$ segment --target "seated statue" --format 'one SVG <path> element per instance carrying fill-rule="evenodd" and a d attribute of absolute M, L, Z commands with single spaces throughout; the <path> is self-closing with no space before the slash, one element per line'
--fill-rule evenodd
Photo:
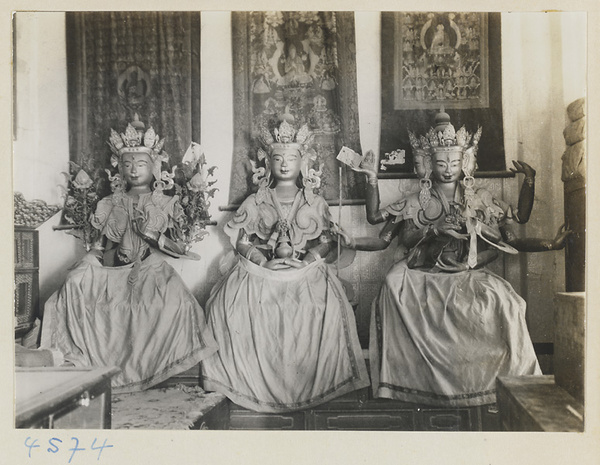
<path fill-rule="evenodd" d="M 348 392 L 370 385 L 358 337 L 354 314 L 339 280 L 325 262 L 325 258 L 332 250 L 332 223 L 327 202 L 313 191 L 320 183 L 319 174 L 311 166 L 313 160 L 309 148 L 312 137 L 306 125 L 298 131 L 286 121 L 274 130 L 276 138 L 265 128 L 261 136 L 268 153 L 260 149 L 259 156 L 266 166 L 255 169 L 254 181 L 259 185 L 258 191 L 246 198 L 225 229 L 237 251 L 238 262 L 213 289 L 206 305 L 208 322 L 219 348 L 218 352 L 202 362 L 202 373 L 205 389 L 222 393 L 239 405 L 259 412 L 284 412 L 314 407 Z"/>
<path fill-rule="evenodd" d="M 151 387 L 178 373 L 188 370 L 216 350 L 216 345 L 206 325 L 204 311 L 174 269 L 155 252 L 159 250 L 172 256 L 184 256 L 186 247 L 169 237 L 175 221 L 183 214 L 178 197 L 163 194 L 165 184 L 161 180 L 161 164 L 164 158 L 160 153 L 163 143 L 150 127 L 144 134 L 144 125 L 136 119 L 121 136 L 113 130 L 109 144 L 114 152 L 113 159 L 120 171 L 113 179 L 113 194 L 100 200 L 90 222 L 97 232 L 98 239 L 94 247 L 69 273 L 64 284 L 45 304 L 42 331 L 42 348 L 61 353 L 66 364 L 78 367 L 117 366 L 122 372 L 112 379 L 113 391 L 119 393 L 138 391 Z"/>
<path fill-rule="evenodd" d="M 436 116 L 436 127 L 419 139 L 411 133 L 415 169 L 420 180 L 420 190 L 380 210 L 376 172 L 369 166 L 354 167 L 355 171 L 367 173 L 366 207 L 368 220 L 373 224 L 386 222 L 378 238 L 346 238 L 346 245 L 359 250 L 379 250 L 387 248 L 396 236 L 407 251 L 406 256 L 389 270 L 378 296 L 373 303 L 370 336 L 370 363 L 374 396 L 445 407 L 463 407 L 495 403 L 495 377 L 542 374 L 525 322 L 526 304 L 509 283 L 484 267 L 503 252 L 558 250 L 563 247 L 569 231 L 560 231 L 554 240 L 519 239 L 511 231 L 511 223 L 528 221 L 533 203 L 535 171 L 526 163 L 516 162 L 513 171 L 526 174 L 516 211 L 486 190 L 475 187 L 473 176 L 481 128 L 472 136 L 463 128 L 456 132 L 447 114 L 442 112 Z"/>

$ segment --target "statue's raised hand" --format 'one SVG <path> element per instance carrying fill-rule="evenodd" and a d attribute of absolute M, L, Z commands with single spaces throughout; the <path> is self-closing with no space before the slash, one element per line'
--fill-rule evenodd
<path fill-rule="evenodd" d="M 514 173 L 521 173 L 525 174 L 526 178 L 534 178 L 536 174 L 536 171 L 528 164 L 522 161 L 513 160 L 514 169 L 513 167 L 508 168 Z"/>
<path fill-rule="evenodd" d="M 366 152 L 365 156 L 358 166 L 352 164 L 348 164 L 353 171 L 366 174 L 369 179 L 377 179 L 377 169 L 375 165 L 375 157 L 373 152 L 370 150 Z"/>

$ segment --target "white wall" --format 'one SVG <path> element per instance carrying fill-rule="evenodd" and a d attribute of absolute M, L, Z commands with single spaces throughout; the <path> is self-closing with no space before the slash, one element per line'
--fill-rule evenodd
<path fill-rule="evenodd" d="M 562 47 L 562 59 L 564 104 L 567 105 L 572 102 L 583 96 L 582 92 L 586 87 L 586 79 L 587 75 L 584 71 L 587 67 L 587 48 L 583 45 L 585 42 L 587 27 L 587 19 L 586 15 L 579 12 L 567 12 L 560 15 Z"/>
<path fill-rule="evenodd" d="M 585 54 L 581 47 L 585 42 L 585 14 L 506 14 L 502 15 L 503 100 L 506 159 L 526 160 L 538 170 L 535 208 L 531 220 L 520 232 L 532 236 L 552 236 L 563 220 L 560 158 L 564 149 L 562 133 L 565 123 L 565 106 L 585 93 Z M 19 13 L 17 17 L 18 47 L 17 78 L 18 132 L 14 147 L 15 190 L 23 192 L 27 199 L 40 198 L 51 203 L 58 203 L 58 186 L 68 161 L 68 138 L 64 15 L 60 13 Z M 233 143 L 232 84 L 230 17 L 229 12 L 203 12 L 202 17 L 202 143 L 209 163 L 219 166 L 216 172 L 220 189 L 212 204 L 212 214 L 220 225 L 210 229 L 210 236 L 193 249 L 203 257 L 200 262 L 170 260 L 201 302 L 205 302 L 211 287 L 218 278 L 218 264 L 230 247 L 221 227 L 232 214 L 218 211 L 218 206 L 227 205 Z M 530 254 L 506 261 L 507 278 L 529 302 L 528 317 L 533 338 L 537 342 L 552 341 L 552 298 L 555 292 L 564 289 L 563 252 L 543 254 Z M 380 56 L 379 45 L 380 21 L 378 12 L 356 12 L 356 22 L 360 131 L 363 150 L 379 150 L 380 110 Z M 77 243 L 63 232 L 54 232 L 48 223 L 42 227 L 40 275 L 43 299 L 62 282 L 67 269 L 82 252 Z M 368 303 L 378 288 L 383 271 L 380 263 L 391 254 L 359 253 L 354 265 L 342 271 L 342 276 L 360 287 L 361 301 L 357 320 L 362 327 L 368 323 Z M 362 207 L 343 207 L 342 223 L 356 234 L 375 234 L 377 229 L 366 224 Z M 413 182 L 386 180 L 381 183 L 382 203 L 394 201 L 405 191 L 413 189 Z M 515 179 L 485 181 L 508 200 L 515 202 L 519 185 Z"/>
<path fill-rule="evenodd" d="M 66 59 L 64 13 L 39 13 L 21 12 L 16 15 L 16 128 L 13 146 L 14 159 L 13 166 L 14 191 L 21 192 L 27 200 L 40 199 L 50 204 L 62 204 L 58 185 L 65 183 L 61 173 L 68 170 L 69 158 Z M 61 232 L 53 232 L 52 226 L 57 225 L 60 218 L 59 213 L 39 228 L 40 246 L 40 302 L 44 302 L 55 289 L 64 281 L 68 268 L 84 249 L 73 237 Z"/>
<path fill-rule="evenodd" d="M 503 57 L 503 97 L 505 140 L 507 158 L 527 161 L 538 171 L 534 209 L 530 221 L 520 228 L 520 234 L 529 237 L 552 237 L 564 221 L 563 208 L 563 185 L 560 179 L 561 157 L 566 147 L 562 133 L 566 123 L 566 106 L 572 101 L 585 95 L 585 51 L 586 23 L 584 14 L 566 14 L 523 13 L 502 15 Z M 564 290 L 564 252 L 526 254 L 507 260 L 510 271 L 520 271 L 520 279 L 514 285 L 528 303 L 528 324 L 535 341 L 552 341 L 553 300 L 555 292 Z M 507 189 L 507 197 L 514 196 L 518 191 L 516 186 Z M 511 263 L 518 262 L 518 267 L 510 267 Z"/>
<path fill-rule="evenodd" d="M 67 88 L 64 13 L 34 13 L 25 12 L 16 14 L 17 53 L 17 84 L 16 139 L 14 143 L 14 174 L 15 190 L 22 192 L 27 200 L 39 198 L 53 204 L 60 203 L 59 192 L 56 187 L 62 180 L 60 172 L 66 170 L 69 154 L 68 141 Z"/>
<path fill-rule="evenodd" d="M 219 278 L 219 262 L 230 248 L 229 239 L 223 232 L 223 225 L 232 214 L 219 211 L 218 206 L 228 205 L 229 183 L 231 171 L 231 155 L 233 151 L 233 91 L 231 51 L 231 34 L 224 34 L 223 31 L 230 31 L 231 27 L 230 13 L 226 12 L 203 12 L 201 19 L 202 38 L 201 43 L 201 141 L 209 166 L 217 165 L 215 173 L 219 190 L 212 201 L 211 213 L 218 226 L 209 228 L 210 235 L 192 249 L 202 257 L 200 263 L 181 260 L 169 261 L 180 273 L 186 283 L 193 291 L 203 305 L 213 285 Z"/>

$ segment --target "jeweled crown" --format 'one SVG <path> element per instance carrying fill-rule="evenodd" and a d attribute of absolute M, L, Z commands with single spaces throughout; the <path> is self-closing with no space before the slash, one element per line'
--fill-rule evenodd
<path fill-rule="evenodd" d="M 162 150 L 164 143 L 164 139 L 161 139 L 152 127 L 145 131 L 145 124 L 139 120 L 139 116 L 136 113 L 132 122 L 128 124 L 124 133 L 119 133 L 111 128 L 111 135 L 108 142 L 112 152 L 120 158 L 125 153 L 145 153 L 149 155 L 153 158 L 157 156 Z"/>
<path fill-rule="evenodd" d="M 277 148 L 293 148 L 302 151 L 306 146 L 310 144 L 314 136 L 314 135 L 309 129 L 307 124 L 303 125 L 300 129 L 296 131 L 295 127 L 286 120 L 284 120 L 279 127 L 274 128 L 272 134 L 266 127 L 262 127 L 259 138 L 264 145 L 269 148 L 270 153 Z"/>
<path fill-rule="evenodd" d="M 430 128 L 426 134 L 418 137 L 413 133 L 409 131 L 409 138 L 413 151 L 418 152 L 425 152 L 430 155 L 443 152 L 458 152 L 462 154 L 468 150 L 475 151 L 480 139 L 483 129 L 479 127 L 475 134 L 469 133 L 463 125 L 457 132 L 450 121 L 450 116 L 446 113 L 442 107 L 435 117 L 435 127 Z"/>

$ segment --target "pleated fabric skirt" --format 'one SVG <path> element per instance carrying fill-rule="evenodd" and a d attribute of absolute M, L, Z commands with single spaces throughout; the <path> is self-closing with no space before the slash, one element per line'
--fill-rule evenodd
<path fill-rule="evenodd" d="M 238 405 L 260 412 L 283 412 L 309 408 L 370 384 L 358 337 L 354 315 L 339 280 L 321 259 L 301 269 L 272 271 L 256 265 L 241 256 L 239 261 L 227 276 L 214 287 L 206 307 L 208 322 L 219 348 L 218 352 L 202 362 L 204 389 L 223 393 Z"/>
<path fill-rule="evenodd" d="M 495 402 L 495 385 L 497 376 L 537 375 L 541 373 L 525 321 L 525 303 L 508 282 L 485 269 L 453 273 L 432 273 L 411 269 L 402 261 L 393 266 L 387 276 L 377 299 L 373 302 L 370 335 L 370 363 L 374 396 L 445 407 L 476 406 Z"/>
<path fill-rule="evenodd" d="M 42 347 L 61 351 L 67 362 L 79 367 L 116 366 L 122 371 L 112 381 L 113 392 L 122 393 L 144 390 L 192 367 L 216 351 L 216 344 L 206 325 L 204 311 L 173 268 L 157 255 L 151 254 L 139 264 L 105 268 L 94 256 L 87 255 L 70 271 L 64 284 L 45 304 L 42 329 Z"/>

